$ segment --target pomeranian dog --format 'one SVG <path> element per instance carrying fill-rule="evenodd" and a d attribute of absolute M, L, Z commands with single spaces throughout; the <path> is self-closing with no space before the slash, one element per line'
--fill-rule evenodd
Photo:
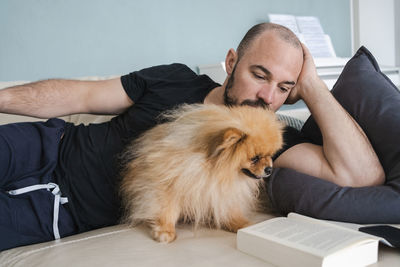
<path fill-rule="evenodd" d="M 133 226 L 143 222 L 150 226 L 152 238 L 160 242 L 172 242 L 176 237 L 175 225 L 178 221 L 194 223 L 195 227 L 202 225 L 229 230 L 234 232 L 250 224 L 247 216 L 257 208 L 259 188 L 262 178 L 269 176 L 272 171 L 272 155 L 280 149 L 283 143 L 282 132 L 283 127 L 273 112 L 265 109 L 245 106 L 229 107 L 221 105 L 196 104 L 186 105 L 162 115 L 168 121 L 158 125 L 146 132 L 128 147 L 124 156 L 126 162 L 122 175 L 121 193 L 123 206 L 126 212 L 123 222 Z"/>

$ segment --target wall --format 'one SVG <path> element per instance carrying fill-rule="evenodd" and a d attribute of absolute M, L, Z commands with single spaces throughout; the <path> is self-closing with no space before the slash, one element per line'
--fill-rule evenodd
<path fill-rule="evenodd" d="M 0 0 L 0 81 L 21 80 L 36 80 L 48 78 L 66 78 L 83 76 L 123 74 L 152 65 L 175 62 L 185 63 L 195 70 L 197 65 L 215 63 L 223 60 L 229 48 L 235 48 L 246 31 L 254 24 L 265 21 L 269 13 L 281 13 L 297 15 L 309 15 L 318 16 L 325 31 L 332 39 L 338 56 L 351 56 L 350 5 L 349 0 L 281 0 L 203 0 L 199 1 L 185 0 L 45 0 Z"/>
<path fill-rule="evenodd" d="M 395 1 L 394 5 L 395 5 L 394 11 L 395 15 L 395 46 L 396 58 L 396 62 L 395 62 L 397 67 L 400 67 L 400 1 Z"/>
<path fill-rule="evenodd" d="M 398 55 L 400 47 L 396 49 L 395 30 L 399 31 L 399 24 L 394 22 L 395 20 L 399 21 L 399 18 L 395 18 L 395 2 L 399 11 L 399 0 L 352 0 L 354 7 L 353 11 L 354 17 L 354 45 L 353 50 L 355 51 L 359 46 L 364 45 L 373 54 L 380 65 L 395 66 L 396 64 L 396 50 Z M 399 37 L 397 35 L 397 43 Z M 400 17 L 397 12 L 397 17 Z"/>

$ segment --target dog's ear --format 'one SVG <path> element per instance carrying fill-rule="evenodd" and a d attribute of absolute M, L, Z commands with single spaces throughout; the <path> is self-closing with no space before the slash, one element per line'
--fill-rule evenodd
<path fill-rule="evenodd" d="M 228 148 L 232 148 L 234 147 L 243 141 L 244 141 L 247 136 L 244 132 L 236 128 L 228 128 L 223 130 L 216 134 L 212 140 L 208 145 L 208 155 L 209 157 L 213 157 L 218 155 L 224 150 Z"/>

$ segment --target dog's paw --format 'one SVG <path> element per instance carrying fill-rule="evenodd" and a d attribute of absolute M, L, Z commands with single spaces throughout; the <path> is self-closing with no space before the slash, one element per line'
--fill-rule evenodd
<path fill-rule="evenodd" d="M 176 235 L 175 231 L 170 231 L 156 230 L 152 230 L 152 233 L 153 239 L 159 242 L 164 243 L 169 243 L 175 240 L 176 239 Z"/>
<path fill-rule="evenodd" d="M 236 232 L 241 229 L 251 225 L 252 224 L 241 224 L 243 225 L 238 225 L 232 226 L 226 229 L 229 231 L 234 233 L 238 233 Z"/>
<path fill-rule="evenodd" d="M 253 224 L 249 221 L 245 219 L 241 218 L 234 220 L 227 223 L 224 228 L 229 231 L 236 233 L 239 229 L 244 228 Z"/>

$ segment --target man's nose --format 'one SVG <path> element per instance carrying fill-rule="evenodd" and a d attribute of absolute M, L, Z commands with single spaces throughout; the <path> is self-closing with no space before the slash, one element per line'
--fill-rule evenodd
<path fill-rule="evenodd" d="M 274 86 L 271 84 L 265 86 L 258 92 L 257 97 L 262 99 L 265 103 L 269 105 L 273 103 L 275 97 L 275 93 Z"/>

